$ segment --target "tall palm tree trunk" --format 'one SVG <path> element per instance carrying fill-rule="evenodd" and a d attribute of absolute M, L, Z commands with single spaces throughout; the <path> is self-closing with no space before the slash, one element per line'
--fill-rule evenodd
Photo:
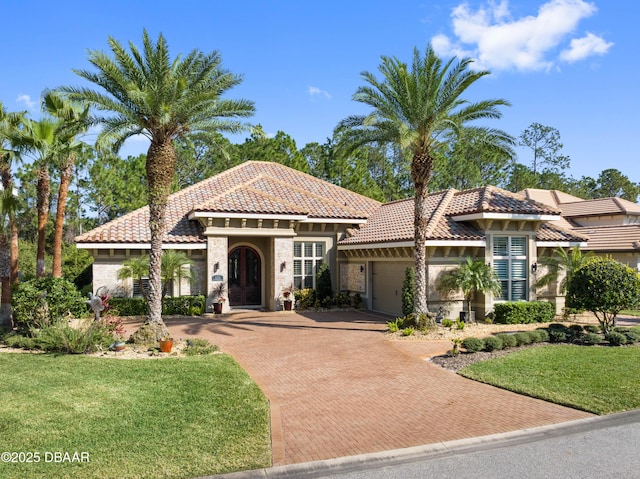
<path fill-rule="evenodd" d="M 18 264 L 19 254 L 18 227 L 14 211 L 9 211 L 10 244 L 10 283 L 13 285 L 17 284 L 19 279 L 19 268 Z M 11 182 L 11 186 L 13 189 L 13 183 Z"/>
<path fill-rule="evenodd" d="M 36 277 L 43 277 L 45 274 L 45 252 L 46 230 L 49 208 L 50 181 L 48 172 L 46 167 L 39 167 L 37 174 L 37 212 L 38 216 L 37 237 Z"/>
<path fill-rule="evenodd" d="M 428 279 L 427 269 L 426 246 L 427 226 L 429 218 L 427 212 L 427 208 L 428 182 L 430 178 L 432 167 L 432 160 L 428 154 L 415 154 L 411 166 L 411 173 L 415 188 L 414 225 L 414 244 L 415 275 L 414 292 L 414 312 L 416 315 L 428 313 L 427 291 Z"/>
<path fill-rule="evenodd" d="M 66 210 L 68 191 L 73 172 L 74 164 L 74 157 L 71 155 L 60 171 L 60 182 L 58 194 L 54 232 L 53 255 L 52 276 L 57 278 L 62 277 L 62 244 L 64 224 Z"/>
<path fill-rule="evenodd" d="M 9 242 L 7 236 L 4 232 L 0 232 L 0 285 L 1 289 L 0 302 L 0 327 L 6 327 L 10 328 L 13 326 L 12 321 L 11 300 L 12 302 L 10 275 L 10 253 Z"/>
<path fill-rule="evenodd" d="M 149 208 L 150 212 L 149 222 L 151 241 L 149 268 L 148 313 L 147 322 L 157 325 L 155 329 L 157 339 L 167 331 L 161 316 L 162 306 L 162 277 L 161 273 L 162 255 L 162 242 L 166 227 L 165 216 L 167 200 L 170 190 L 176 163 L 176 153 L 170 138 L 162 142 L 152 141 L 147 154 L 146 169 L 148 181 Z"/>

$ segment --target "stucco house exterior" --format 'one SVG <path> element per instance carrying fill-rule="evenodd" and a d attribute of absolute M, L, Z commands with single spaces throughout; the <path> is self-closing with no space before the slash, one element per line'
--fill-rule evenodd
<path fill-rule="evenodd" d="M 413 198 L 384 204 L 277 163 L 249 161 L 171 195 L 167 207 L 167 227 L 163 248 L 184 251 L 193 262 L 194 281 L 174 285 L 173 295 L 205 294 L 211 305 L 213 288 L 221 282 L 228 284 L 228 299 L 223 309 L 241 308 L 282 309 L 283 289 L 293 285 L 297 288 L 315 287 L 315 271 L 321 262 L 329 264 L 334 290 L 361 294 L 365 308 L 394 315 L 401 314 L 401 290 L 406 268 L 413 266 Z M 448 190 L 430 194 L 427 248 L 430 310 L 454 318 L 462 308 L 462 296 L 443 296 L 437 289 L 438 277 L 444 270 L 455 267 L 466 256 L 482 258 L 497 271 L 503 286 L 502 298 L 478 295 L 474 307 L 480 318 L 492 309 L 495 301 L 544 299 L 554 302 L 559 313 L 565 303 L 553 285 L 543 291 L 536 291 L 534 284 L 539 271 L 538 258 L 558 247 L 589 247 L 588 235 L 593 227 L 562 216 L 568 201 L 552 202 L 543 191 L 516 194 L 489 186 L 465 191 Z M 143 207 L 75 238 L 78 247 L 87 249 L 94 256 L 93 275 L 94 291 L 103 286 L 133 295 L 135 287 L 131 281 L 119 282 L 117 273 L 126 259 L 144 254 L 149 248 L 148 207 Z"/>

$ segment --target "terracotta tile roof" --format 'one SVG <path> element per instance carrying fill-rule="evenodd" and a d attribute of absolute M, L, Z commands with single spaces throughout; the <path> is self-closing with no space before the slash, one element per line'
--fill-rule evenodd
<path fill-rule="evenodd" d="M 448 212 L 448 214 L 455 215 L 464 215 L 485 212 L 544 215 L 557 215 L 561 213 L 557 208 L 525 198 L 524 196 L 495 187 L 489 186 L 457 192 Z"/>
<path fill-rule="evenodd" d="M 577 232 L 587 235 L 589 239 L 585 248 L 582 249 L 589 251 L 625 252 L 640 252 L 640 224 L 631 224 L 629 225 L 595 226 L 589 227 L 576 228 Z"/>
<path fill-rule="evenodd" d="M 484 212 L 523 214 L 554 215 L 559 216 L 559 211 L 545 205 L 528 200 L 521 196 L 493 187 L 484 187 L 465 191 L 449 190 L 430 194 L 427 199 L 427 210 L 429 214 L 427 225 L 427 240 L 457 240 L 461 241 L 484 240 L 485 236 L 483 232 L 477 229 L 470 223 L 463 221 L 457 221 L 453 218 L 463 215 Z M 355 234 L 341 240 L 340 245 L 369 244 L 414 241 L 414 199 L 408 199 L 382 205 Z M 539 230 L 537 239 L 543 241 L 585 241 L 585 238 L 561 227 L 545 223 Z"/>
<path fill-rule="evenodd" d="M 248 161 L 217 175 L 170 195 L 166 211 L 167 231 L 163 242 L 170 243 L 206 243 L 199 221 L 186 219 L 190 212 L 221 212 L 275 214 L 305 214 L 310 218 L 351 219 L 366 219 L 380 206 L 379 202 L 280 164 L 269 162 Z M 151 240 L 148 229 L 149 207 L 143 207 L 75 238 L 78 243 L 147 243 Z"/>
<path fill-rule="evenodd" d="M 624 199 L 611 197 L 607 198 L 591 199 L 586 200 L 557 190 L 526 189 L 518 193 L 530 199 L 554 206 L 561 210 L 563 216 L 567 218 L 589 216 L 612 215 L 640 215 L 640 205 Z"/>
<path fill-rule="evenodd" d="M 621 198 L 603 198 L 599 199 L 584 200 L 577 202 L 560 204 L 559 206 L 562 211 L 563 216 L 570 217 L 598 216 L 603 215 L 640 215 L 640 205 Z"/>
<path fill-rule="evenodd" d="M 584 199 L 569 194 L 559 190 L 549 190 L 528 188 L 517 193 L 528 199 L 540 202 L 557 208 L 560 204 L 565 203 L 584 201 Z"/>

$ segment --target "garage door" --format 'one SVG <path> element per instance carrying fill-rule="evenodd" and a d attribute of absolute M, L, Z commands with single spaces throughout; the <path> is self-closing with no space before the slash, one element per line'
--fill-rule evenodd
<path fill-rule="evenodd" d="M 412 264 L 407 262 L 374 262 L 372 265 L 372 288 L 373 294 L 372 309 L 381 312 L 398 316 L 402 316 L 402 286 L 404 281 L 405 271 Z"/>

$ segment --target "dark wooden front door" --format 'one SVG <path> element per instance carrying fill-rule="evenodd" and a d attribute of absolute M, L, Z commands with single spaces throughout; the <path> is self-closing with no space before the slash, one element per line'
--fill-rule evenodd
<path fill-rule="evenodd" d="M 241 246 L 233 249 L 229 255 L 229 262 L 228 266 L 229 270 L 229 296 L 230 306 L 255 305 L 261 305 L 261 265 L 260 258 L 255 250 L 247 246 Z"/>

